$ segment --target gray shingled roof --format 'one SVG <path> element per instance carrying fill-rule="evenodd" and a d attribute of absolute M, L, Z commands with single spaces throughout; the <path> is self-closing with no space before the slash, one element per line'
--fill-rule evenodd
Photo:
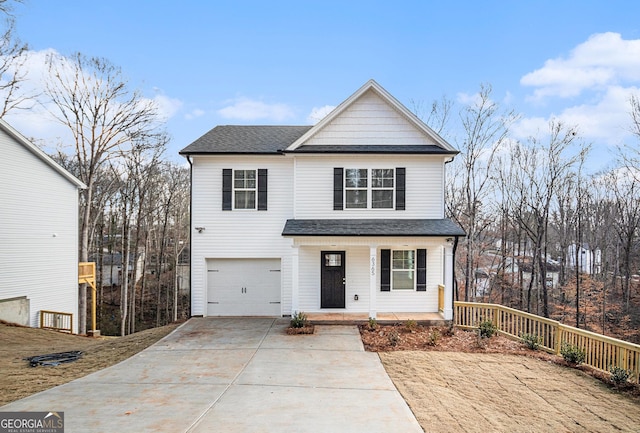
<path fill-rule="evenodd" d="M 312 220 L 306 219 L 291 219 L 286 222 L 282 235 L 287 236 L 420 236 L 424 237 L 435 236 L 466 236 L 464 230 L 457 224 L 449 219 L 316 219 Z"/>
<path fill-rule="evenodd" d="M 183 149 L 179 153 L 184 155 L 189 154 L 245 154 L 280 153 L 308 131 L 313 126 L 251 126 L 223 125 L 214 128 Z"/>

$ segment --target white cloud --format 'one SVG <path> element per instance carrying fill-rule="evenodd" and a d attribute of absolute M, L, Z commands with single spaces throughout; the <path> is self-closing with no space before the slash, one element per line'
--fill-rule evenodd
<path fill-rule="evenodd" d="M 316 124 L 325 117 L 332 111 L 336 108 L 336 106 L 330 105 L 326 105 L 321 107 L 313 107 L 310 113 L 307 118 L 307 122 L 311 124 Z"/>
<path fill-rule="evenodd" d="M 68 145 L 73 141 L 68 129 L 55 119 L 51 113 L 58 111 L 43 94 L 48 74 L 47 59 L 52 56 L 61 56 L 55 49 L 46 49 L 39 51 L 29 51 L 25 53 L 24 71 L 26 71 L 25 81 L 21 84 L 21 90 L 24 94 L 37 95 L 29 104 L 28 109 L 15 110 L 8 113 L 5 118 L 10 124 L 28 138 L 32 138 L 42 146 L 51 149 L 59 143 Z M 181 108 L 183 104 L 180 100 L 163 95 L 158 89 L 154 89 L 158 93 L 151 98 L 147 98 L 142 101 L 153 101 L 157 108 L 160 116 L 163 120 L 173 117 Z M 74 74 L 66 61 L 56 64 L 57 71 L 62 74 Z"/>
<path fill-rule="evenodd" d="M 201 109 L 193 109 L 193 110 L 185 114 L 185 116 L 184 116 L 186 120 L 190 120 L 203 116 L 205 113 L 205 111 Z"/>
<path fill-rule="evenodd" d="M 602 90 L 611 85 L 620 85 L 640 82 L 640 39 L 632 40 L 623 40 L 620 34 L 610 32 L 592 35 L 589 39 L 572 50 L 567 58 L 548 59 L 542 68 L 529 73 L 522 77 L 520 83 L 524 86 L 529 86 L 535 88 L 531 99 L 538 101 L 551 96 L 566 98 L 578 96 L 587 90 Z"/>
<path fill-rule="evenodd" d="M 179 99 L 167 97 L 167 96 L 163 94 L 159 94 L 152 98 L 158 108 L 158 112 L 161 117 L 166 120 L 172 117 L 179 111 L 183 104 Z"/>
<path fill-rule="evenodd" d="M 217 111 L 218 114 L 227 119 L 236 119 L 245 121 L 249 121 L 263 119 L 281 122 L 294 117 L 294 112 L 287 104 L 268 104 L 261 101 L 252 100 L 248 98 L 243 97 L 229 101 L 230 105 Z"/>
<path fill-rule="evenodd" d="M 600 144 L 615 145 L 623 143 L 630 135 L 629 99 L 631 95 L 640 93 L 640 88 L 636 87 L 625 88 L 620 86 L 610 86 L 599 98 L 590 103 L 584 103 L 566 108 L 559 113 L 553 114 L 548 118 L 536 117 L 522 118 L 513 126 L 512 131 L 516 137 L 521 138 L 536 136 L 547 131 L 550 119 L 557 119 L 569 126 L 577 126 L 581 136 L 588 141 Z"/>

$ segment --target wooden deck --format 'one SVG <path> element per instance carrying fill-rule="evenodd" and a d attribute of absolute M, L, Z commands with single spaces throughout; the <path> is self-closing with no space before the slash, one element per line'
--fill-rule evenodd
<path fill-rule="evenodd" d="M 413 320 L 422 325 L 434 326 L 447 324 L 442 314 L 438 313 L 429 313 L 411 312 L 399 313 L 378 313 L 376 320 L 380 324 L 393 324 L 398 323 L 402 324 L 408 320 Z M 367 323 L 370 316 L 366 313 L 360 313 L 324 312 L 322 313 L 306 313 L 308 320 L 314 324 L 358 324 Z"/>

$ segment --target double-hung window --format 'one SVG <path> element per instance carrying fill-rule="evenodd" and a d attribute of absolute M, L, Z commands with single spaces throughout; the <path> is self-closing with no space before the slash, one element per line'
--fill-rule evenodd
<path fill-rule="evenodd" d="M 382 208 L 391 209 L 393 208 L 394 188 L 394 169 L 371 169 L 371 208 Z"/>
<path fill-rule="evenodd" d="M 427 249 L 400 249 L 396 250 L 382 249 L 380 253 L 380 290 L 384 292 L 395 291 L 414 291 L 421 292 L 426 291 L 426 273 Z"/>
<path fill-rule="evenodd" d="M 405 187 L 406 171 L 405 167 L 389 168 L 350 168 L 334 167 L 333 199 L 333 209 L 340 211 L 347 209 L 393 209 L 397 211 L 405 211 Z"/>
<path fill-rule="evenodd" d="M 233 183 L 234 187 L 234 209 L 256 209 L 257 180 L 256 175 L 256 170 L 233 170 L 234 179 Z"/>
<path fill-rule="evenodd" d="M 392 250 L 391 271 L 391 290 L 415 290 L 415 284 L 416 280 L 415 275 L 416 264 L 415 259 L 415 250 Z"/>
<path fill-rule="evenodd" d="M 347 208 L 368 208 L 368 169 L 345 169 L 345 199 Z"/>
<path fill-rule="evenodd" d="M 395 169 L 364 169 L 348 168 L 344 170 L 344 194 L 345 208 L 350 209 L 394 209 L 394 187 Z"/>
<path fill-rule="evenodd" d="M 250 210 L 267 211 L 267 187 L 268 169 L 229 169 L 222 169 L 222 211 L 243 210 L 243 209 Z"/>

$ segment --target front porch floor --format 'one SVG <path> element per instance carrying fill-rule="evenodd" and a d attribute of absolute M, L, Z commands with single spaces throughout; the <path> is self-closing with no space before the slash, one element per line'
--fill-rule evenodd
<path fill-rule="evenodd" d="M 447 325 L 449 321 L 446 321 L 441 313 L 432 312 L 428 313 L 420 312 L 391 312 L 387 313 L 377 313 L 376 321 L 380 324 L 402 324 L 409 320 L 413 320 L 421 325 L 432 326 Z M 353 324 L 363 324 L 368 322 L 369 317 L 368 313 L 329 312 L 322 312 L 318 313 L 306 313 L 308 320 L 314 324 L 336 324 L 340 325 Z"/>

